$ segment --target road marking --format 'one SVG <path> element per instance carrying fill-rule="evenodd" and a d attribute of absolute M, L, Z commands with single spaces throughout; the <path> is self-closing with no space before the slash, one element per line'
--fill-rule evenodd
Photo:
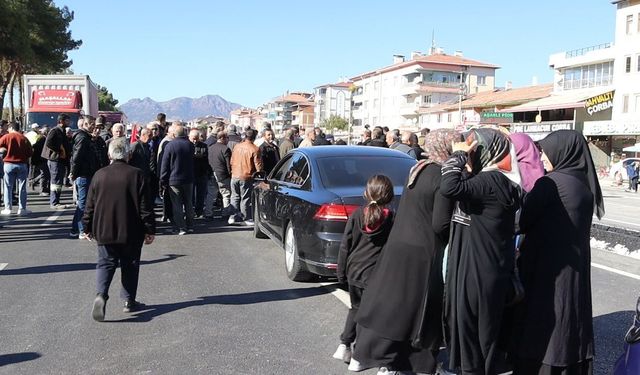
<path fill-rule="evenodd" d="M 9 263 L 0 263 L 0 271 L 4 269 L 8 264 Z"/>
<path fill-rule="evenodd" d="M 321 283 L 319 284 L 326 287 L 331 285 L 334 289 L 335 288 L 331 293 L 333 295 L 344 304 L 347 308 L 351 308 L 350 298 L 349 293 L 339 288 L 338 288 L 336 283 Z"/>
<path fill-rule="evenodd" d="M 638 226 L 638 223 L 635 223 L 618 220 L 606 218 L 604 218 L 601 220 L 598 221 L 609 221 L 624 224 L 634 226 Z M 597 219 L 596 215 L 592 217 L 595 219 Z"/>
<path fill-rule="evenodd" d="M 631 278 L 638 280 L 640 280 L 640 276 L 627 272 L 613 268 L 603 265 L 591 262 L 591 266 L 597 268 L 598 268 L 614 273 Z"/>
<path fill-rule="evenodd" d="M 51 225 L 62 215 L 62 212 L 55 214 L 46 219 L 42 224 L 42 226 L 46 226 Z"/>

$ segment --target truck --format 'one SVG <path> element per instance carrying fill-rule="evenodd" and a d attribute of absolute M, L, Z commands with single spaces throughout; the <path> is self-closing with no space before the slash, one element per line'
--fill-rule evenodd
<path fill-rule="evenodd" d="M 105 117 L 105 122 L 110 124 L 121 123 L 125 125 L 128 125 L 128 120 L 126 116 L 123 112 L 119 111 L 99 111 L 97 115 L 101 115 Z"/>
<path fill-rule="evenodd" d="M 98 89 L 88 75 L 24 75 L 23 79 L 25 111 L 24 125 L 27 129 L 34 123 L 51 128 L 56 126 L 58 114 L 67 113 L 71 119 L 70 128 L 76 130 L 79 117 L 83 115 L 89 115 L 94 117 L 98 116 Z"/>

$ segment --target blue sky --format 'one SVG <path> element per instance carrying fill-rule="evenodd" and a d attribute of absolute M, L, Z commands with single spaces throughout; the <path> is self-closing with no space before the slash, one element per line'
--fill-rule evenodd
<path fill-rule="evenodd" d="M 230 101 L 255 107 L 287 91 L 311 91 L 313 87 L 391 64 L 393 54 L 410 55 L 411 51 L 426 52 L 431 44 L 432 30 L 435 30 L 436 44 L 450 54 L 457 50 L 463 51 L 465 57 L 499 65 L 496 85 L 501 86 L 510 79 L 515 87 L 530 85 L 535 75 L 540 83 L 551 82 L 553 73 L 548 67 L 549 54 L 614 41 L 615 7 L 609 0 L 472 1 L 380 0 L 267 1 L 249 0 L 222 1 L 116 0 L 107 1 L 55 0 L 58 6 L 66 5 L 76 13 L 71 26 L 72 36 L 84 40 L 80 49 L 71 53 L 75 73 L 89 74 L 94 81 L 107 87 L 122 104 L 132 98 L 150 97 L 160 102 L 179 96 L 196 97 L 208 94 L 217 94 Z"/>

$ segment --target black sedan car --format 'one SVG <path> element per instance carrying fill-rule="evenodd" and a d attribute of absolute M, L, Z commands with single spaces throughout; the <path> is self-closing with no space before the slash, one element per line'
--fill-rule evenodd
<path fill-rule="evenodd" d="M 293 149 L 279 162 L 269 175 L 256 181 L 253 198 L 254 218 L 254 235 L 258 238 L 270 238 L 285 249 L 285 266 L 288 277 L 295 281 L 307 281 L 314 275 L 335 276 L 339 246 L 348 217 L 356 208 L 364 204 L 363 194 L 368 178 L 375 174 L 383 174 L 389 177 L 394 185 L 396 198 L 393 204 L 395 209 L 410 169 L 416 163 L 415 159 L 399 151 L 376 147 L 354 146 L 313 146 L 315 147 Z"/>

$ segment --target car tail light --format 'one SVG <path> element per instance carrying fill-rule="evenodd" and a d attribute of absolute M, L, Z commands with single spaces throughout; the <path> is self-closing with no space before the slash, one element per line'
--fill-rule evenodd
<path fill-rule="evenodd" d="M 344 221 L 347 221 L 349 217 L 359 206 L 355 205 L 348 205 L 331 203 L 329 204 L 324 204 L 319 208 L 314 217 L 314 219 L 319 220 Z"/>

